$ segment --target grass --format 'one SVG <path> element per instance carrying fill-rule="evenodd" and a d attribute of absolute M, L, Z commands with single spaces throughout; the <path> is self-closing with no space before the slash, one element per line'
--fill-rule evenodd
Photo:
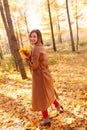
<path fill-rule="evenodd" d="M 8 55 L 10 56 L 5 56 L 3 60 L 1 62 L 1 66 L 2 70 L 8 71 L 12 71 L 13 68 L 14 70 L 15 65 L 14 61 L 12 57 L 13 56 Z"/>

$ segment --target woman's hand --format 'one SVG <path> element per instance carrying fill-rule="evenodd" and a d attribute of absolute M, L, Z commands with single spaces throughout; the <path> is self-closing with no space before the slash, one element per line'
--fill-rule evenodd
<path fill-rule="evenodd" d="M 30 67 L 30 60 L 26 59 L 27 66 L 28 64 Z"/>

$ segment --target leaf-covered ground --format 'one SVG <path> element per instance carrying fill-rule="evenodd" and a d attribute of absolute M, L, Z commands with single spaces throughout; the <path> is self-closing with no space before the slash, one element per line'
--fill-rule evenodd
<path fill-rule="evenodd" d="M 39 122 L 41 121 L 41 113 L 39 112 L 33 112 L 31 108 L 31 78 L 30 74 L 29 69 L 27 69 L 27 73 L 29 78 L 26 80 L 22 80 L 20 74 L 14 71 L 15 72 L 3 72 L 3 78 L 0 78 L 0 130 L 87 130 L 87 55 L 86 51 L 82 51 L 78 53 L 67 52 L 65 51 L 55 52 L 54 54 L 53 50 L 49 51 L 49 60 L 50 68 L 54 83 L 54 86 L 59 96 L 59 101 L 62 105 L 64 109 L 64 111 L 57 116 L 56 115 L 56 110 L 53 105 L 49 108 L 49 113 L 51 120 L 51 127 L 47 126 L 43 127 L 39 126 Z"/>

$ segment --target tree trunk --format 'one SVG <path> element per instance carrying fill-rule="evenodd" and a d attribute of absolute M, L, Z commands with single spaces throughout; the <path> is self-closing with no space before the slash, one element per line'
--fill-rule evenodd
<path fill-rule="evenodd" d="M 48 9 L 50 21 L 51 30 L 53 43 L 53 48 L 55 52 L 56 50 L 56 46 L 54 36 L 53 27 L 52 23 L 51 12 L 50 7 L 49 0 L 47 0 L 48 4 Z"/>
<path fill-rule="evenodd" d="M 27 31 L 28 39 L 29 42 L 29 30 L 27 21 L 26 14 L 27 13 L 24 13 L 25 23 Z"/>
<path fill-rule="evenodd" d="M 75 51 L 75 47 L 74 42 L 72 30 L 70 19 L 69 11 L 68 4 L 68 0 L 66 0 L 66 7 L 68 20 L 69 25 L 70 35 L 72 46 L 72 51 Z"/>
<path fill-rule="evenodd" d="M 62 39 L 60 31 L 60 27 L 59 20 L 58 18 L 58 26 L 59 36 L 58 34 L 59 43 L 62 43 Z"/>
<path fill-rule="evenodd" d="M 22 60 L 21 56 L 20 56 L 17 44 L 17 39 L 16 39 L 13 27 L 10 13 L 8 2 L 8 0 L 3 0 L 4 10 L 5 8 L 6 20 L 5 17 L 3 9 L 3 6 L 1 6 L 1 0 L 0 3 L 1 9 L 1 13 L 3 21 L 6 31 L 8 38 L 9 44 L 11 51 L 12 55 L 16 62 L 20 72 L 23 79 L 26 79 L 27 78 L 26 74 Z M 7 24 L 6 22 L 7 20 Z"/>
<path fill-rule="evenodd" d="M 78 50 L 78 45 L 79 41 L 78 28 L 78 21 L 77 12 L 78 14 L 77 9 L 77 0 L 76 1 L 76 27 L 77 33 L 77 37 L 76 41 L 77 39 L 76 48 L 77 52 Z"/>
<path fill-rule="evenodd" d="M 0 59 L 3 60 L 4 59 L 3 56 L 2 50 L 0 46 Z"/>
<path fill-rule="evenodd" d="M 20 46 L 23 47 L 23 41 L 22 36 L 19 25 L 19 22 L 17 22 L 18 31 L 19 31 L 20 42 Z"/>

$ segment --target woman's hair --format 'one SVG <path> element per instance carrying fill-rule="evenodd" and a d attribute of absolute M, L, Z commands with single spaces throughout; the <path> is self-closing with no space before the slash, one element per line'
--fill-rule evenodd
<path fill-rule="evenodd" d="M 31 34 L 35 32 L 37 35 L 38 41 L 36 42 L 39 42 L 43 44 L 42 34 L 41 34 L 40 30 L 36 29 L 35 29 L 31 31 L 29 35 L 30 38 L 31 36 Z"/>

